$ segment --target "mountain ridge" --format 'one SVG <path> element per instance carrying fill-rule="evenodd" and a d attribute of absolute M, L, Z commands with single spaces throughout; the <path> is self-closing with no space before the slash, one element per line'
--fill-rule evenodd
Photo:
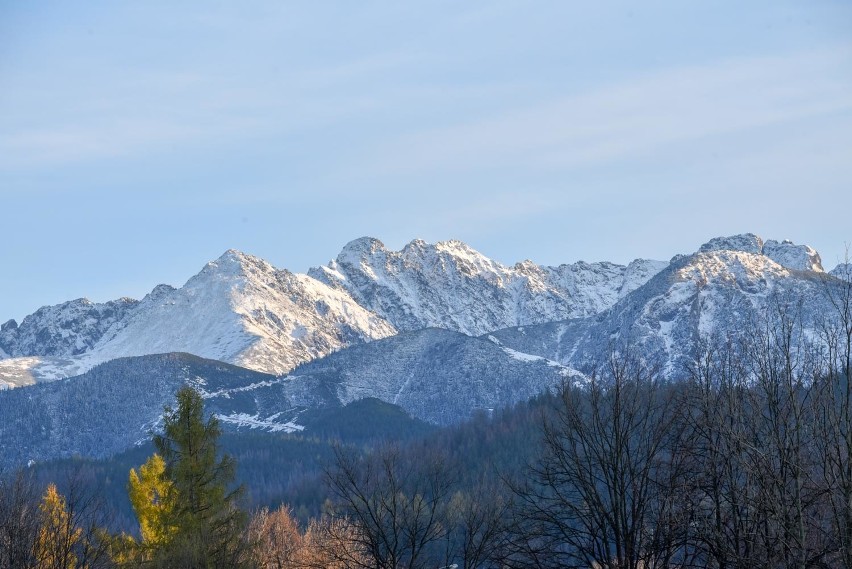
<path fill-rule="evenodd" d="M 451 240 L 431 244 L 416 238 L 397 251 L 389 250 L 380 240 L 366 236 L 347 243 L 335 260 L 301 274 L 277 268 L 263 259 L 231 249 L 207 264 L 180 288 L 160 284 L 140 300 L 124 298 L 100 304 L 81 299 L 39 309 L 21 322 L 8 321 L 0 327 L 0 387 L 13 387 L 80 374 L 96 364 L 119 357 L 182 351 L 274 374 L 287 373 L 298 366 L 348 346 L 434 326 L 478 337 L 496 330 L 582 319 L 587 322 L 611 309 L 684 258 L 702 259 L 691 280 L 726 277 L 736 286 L 735 269 L 740 266 L 756 282 L 765 277 L 778 281 L 803 275 L 840 275 L 842 265 L 825 274 L 818 253 L 809 246 L 763 239 L 751 233 L 711 239 L 691 255 L 677 255 L 667 262 L 638 259 L 626 265 L 604 262 L 541 266 L 527 260 L 508 266 L 493 260 L 461 241 Z"/>
<path fill-rule="evenodd" d="M 753 323 L 763 321 L 779 312 L 793 314 L 801 320 L 802 328 L 797 331 L 796 341 L 818 341 L 821 327 L 832 317 L 831 294 L 839 298 L 844 281 L 822 270 L 800 269 L 783 266 L 769 256 L 741 247 L 736 248 L 703 247 L 693 254 L 676 257 L 668 267 L 656 275 L 632 295 L 624 298 L 608 310 L 591 319 L 554 322 L 541 325 L 509 328 L 491 333 L 501 344 L 528 353 L 546 357 L 588 373 L 613 350 L 628 349 L 661 368 L 669 379 L 678 379 L 687 375 L 687 369 L 702 344 L 722 337 L 727 339 L 746 338 Z M 791 264 L 798 267 L 802 257 L 798 255 Z"/>
<path fill-rule="evenodd" d="M 180 288 L 160 284 L 141 300 L 123 299 L 100 304 L 81 299 L 39 309 L 21 322 L 8 321 L 0 331 L 0 386 L 13 387 L 80 374 L 101 362 L 120 357 L 182 351 L 272 373 L 286 373 L 300 364 L 350 345 L 390 336 L 400 331 L 436 326 L 463 332 L 477 332 L 514 324 L 543 322 L 578 309 L 585 315 L 599 311 L 663 266 L 663 262 L 637 261 L 627 267 L 608 263 L 563 265 L 556 269 L 521 261 L 511 268 L 492 260 L 457 239 L 432 245 L 415 239 L 400 252 L 389 253 L 377 238 L 359 238 L 345 245 L 338 257 L 342 261 L 369 258 L 367 275 L 380 273 L 382 259 L 405 257 L 405 279 L 410 285 L 404 294 L 369 303 L 362 291 L 341 286 L 342 279 L 325 278 L 326 270 L 317 268 L 304 275 L 276 268 L 263 259 L 231 249 L 207 264 Z M 501 309 L 488 308 L 489 299 L 501 297 Z M 396 302 L 400 310 L 376 309 Z M 449 281 L 438 283 L 441 274 L 454 275 Z M 462 314 L 477 308 L 478 314 Z M 410 319 L 400 315 L 408 311 Z"/>

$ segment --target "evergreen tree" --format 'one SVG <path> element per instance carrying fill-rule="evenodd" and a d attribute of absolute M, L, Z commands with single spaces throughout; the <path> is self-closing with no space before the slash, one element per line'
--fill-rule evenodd
<path fill-rule="evenodd" d="M 204 419 L 203 401 L 199 393 L 189 386 L 177 392 L 177 409 L 165 408 L 163 433 L 153 438 L 158 454 L 151 457 L 133 482 L 135 472 L 131 473 L 130 493 L 138 516 L 149 559 L 155 566 L 182 568 L 213 568 L 238 566 L 242 551 L 242 537 L 247 517 L 238 508 L 236 503 L 243 487 L 231 489 L 235 474 L 235 461 L 229 456 L 219 457 L 218 439 L 222 431 L 215 416 Z"/>

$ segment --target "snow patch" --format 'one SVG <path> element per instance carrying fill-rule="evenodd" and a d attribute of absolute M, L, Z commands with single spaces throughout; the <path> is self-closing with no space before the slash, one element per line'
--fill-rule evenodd
<path fill-rule="evenodd" d="M 527 362 L 531 362 L 548 361 L 542 357 L 520 352 L 503 346 L 502 350 L 512 358 L 520 361 Z"/>
<path fill-rule="evenodd" d="M 275 422 L 281 413 L 277 413 L 264 419 L 260 418 L 257 414 L 251 415 L 244 413 L 235 413 L 228 415 L 216 415 L 220 421 L 234 425 L 238 427 L 247 427 L 253 429 L 260 429 L 272 432 L 281 432 L 290 433 L 303 431 L 305 427 L 296 423 L 292 420 L 284 423 Z"/>

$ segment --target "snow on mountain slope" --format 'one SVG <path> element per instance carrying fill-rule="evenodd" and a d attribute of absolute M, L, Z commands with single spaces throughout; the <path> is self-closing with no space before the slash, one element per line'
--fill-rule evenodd
<path fill-rule="evenodd" d="M 433 245 L 420 240 L 412 241 L 400 251 L 390 251 L 377 239 L 361 238 L 346 245 L 336 259 L 324 266 L 311 269 L 309 275 L 337 289 L 346 291 L 363 306 L 382 316 L 400 330 L 414 330 L 429 327 L 438 327 L 470 334 L 481 334 L 502 327 L 593 315 L 604 310 L 666 266 L 663 262 L 637 260 L 627 267 L 610 263 L 578 263 L 545 268 L 528 260 L 509 267 L 492 260 L 459 241 L 440 242 Z"/>
<path fill-rule="evenodd" d="M 117 357 L 181 351 L 278 374 L 352 344 L 390 336 L 397 332 L 436 327 L 477 335 L 512 326 L 585 319 L 583 324 L 559 325 L 564 341 L 573 340 L 572 356 L 562 353 L 560 358 L 596 357 L 612 336 L 625 336 L 624 325 L 665 353 L 676 353 L 693 328 L 704 333 L 718 327 L 716 323 L 739 317 L 736 301 L 756 308 L 771 291 L 789 289 L 789 294 L 806 294 L 813 279 L 824 274 L 818 254 L 810 247 L 745 234 L 712 239 L 688 260 L 677 256 L 671 263 L 637 260 L 625 267 L 611 263 L 576 263 L 547 268 L 526 260 L 508 268 L 456 240 L 430 244 L 416 239 L 399 251 L 389 251 L 378 239 L 362 238 L 347 244 L 335 260 L 304 275 L 276 269 L 261 259 L 230 250 L 178 289 L 161 284 L 141 301 L 126 299 L 100 304 L 79 300 L 41 309 L 19 324 L 9 321 L 0 328 L 0 387 L 12 387 L 81 373 L 96 364 Z M 650 283 L 662 275 L 669 280 L 645 316 L 623 312 L 648 293 Z M 603 331 L 595 315 L 612 314 L 617 306 L 621 320 L 607 324 L 612 330 Z M 685 308 L 698 302 L 701 308 Z"/>
<path fill-rule="evenodd" d="M 392 335 L 397 331 L 384 320 L 362 308 L 343 291 L 335 290 L 309 277 L 276 269 L 261 259 L 232 250 L 212 262 L 179 289 L 163 286 L 158 287 L 124 314 L 124 319 L 111 324 L 91 349 L 74 357 L 60 359 L 51 357 L 0 360 L 0 378 L 11 384 L 23 384 L 81 373 L 95 365 L 115 358 L 180 351 L 240 365 L 263 372 L 284 373 L 300 363 L 325 355 L 352 343 L 371 340 Z"/>
<path fill-rule="evenodd" d="M 138 306 L 138 301 L 127 298 L 99 304 L 93 303 L 87 299 L 79 299 L 52 306 L 43 307 L 25 318 L 20 325 L 12 319 L 0 326 L 0 349 L 10 357 L 29 356 L 71 356 L 81 354 L 91 349 L 107 332 L 111 327 L 120 322 Z"/>
<path fill-rule="evenodd" d="M 713 251 L 734 251 L 765 256 L 786 268 L 803 271 L 824 272 L 819 254 L 812 247 L 805 245 L 796 245 L 790 240 L 779 241 L 773 240 L 764 241 L 759 237 L 751 233 L 726 237 L 717 237 L 702 245 L 698 252 L 702 253 Z"/>
<path fill-rule="evenodd" d="M 398 330 L 413 330 L 433 326 L 477 334 L 519 323 L 532 323 L 595 314 L 608 307 L 662 269 L 665 263 L 637 260 L 626 267 L 604 262 L 542 267 L 528 261 L 507 268 L 456 240 L 431 245 L 416 239 L 399 252 L 387 251 L 378 240 L 366 238 L 348 243 L 334 263 L 303 276 L 274 268 L 263 260 L 231 250 L 208 265 L 179 289 L 162 284 L 140 301 L 124 299 L 99 305 L 83 299 L 41 309 L 18 324 L 9 320 L 0 331 L 0 347 L 7 356 L 0 360 L 0 386 L 12 387 L 79 374 L 96 364 L 113 358 L 180 351 L 242 365 L 260 371 L 279 373 L 350 344 L 390 336 Z"/>
<path fill-rule="evenodd" d="M 787 240 L 781 242 L 769 240 L 764 243 L 762 253 L 782 266 L 796 270 L 818 272 L 824 272 L 819 255 L 816 250 L 809 246 L 805 245 L 794 245 L 791 241 Z"/>
<path fill-rule="evenodd" d="M 813 323 L 830 312 L 830 305 L 826 294 L 842 282 L 823 272 L 811 248 L 763 240 L 750 234 L 712 240 L 693 255 L 676 257 L 668 267 L 606 311 L 593 318 L 514 328 L 493 332 L 493 336 L 509 347 L 550 358 L 584 371 L 605 360 L 610 348 L 628 346 L 648 360 L 657 363 L 672 378 L 682 375 L 701 340 L 713 337 L 731 338 L 748 332 L 749 324 L 771 313 L 770 307 L 779 306 L 794 310 L 807 322 Z M 790 254 L 779 254 L 773 243 Z M 782 266 L 775 258 L 792 266 Z"/>
<path fill-rule="evenodd" d="M 380 318 L 363 309 L 344 293 L 332 289 L 306 276 L 276 269 L 261 259 L 232 250 L 209 264 L 181 288 L 161 296 L 136 312 L 126 326 L 106 343 L 92 351 L 101 360 L 133 355 L 179 351 L 219 360 L 270 373 L 283 373 L 301 363 L 327 354 L 351 343 L 370 340 L 394 334 L 396 330 Z"/>

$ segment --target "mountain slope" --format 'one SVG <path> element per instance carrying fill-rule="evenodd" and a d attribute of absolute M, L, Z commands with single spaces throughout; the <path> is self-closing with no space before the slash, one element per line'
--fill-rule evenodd
<path fill-rule="evenodd" d="M 391 322 L 397 329 L 409 331 L 430 327 L 438 327 L 474 335 L 509 326 L 538 323 L 596 314 L 612 305 L 665 267 L 666 263 L 638 259 L 626 267 L 610 263 L 579 263 L 554 267 L 543 267 L 527 261 L 508 267 L 488 258 L 460 241 L 446 241 L 432 245 L 420 240 L 412 241 L 400 251 L 390 251 L 377 239 L 361 238 L 346 245 L 336 259 L 325 266 L 310 269 L 309 274 L 314 278 L 349 294 L 365 307 Z"/>
<path fill-rule="evenodd" d="M 475 411 L 500 408 L 529 398 L 566 380 L 583 380 L 575 371 L 550 361 L 499 346 L 491 341 L 441 329 L 426 329 L 351 347 L 319 360 L 304 365 L 295 370 L 286 391 L 295 404 L 312 407 L 330 404 L 346 404 L 369 396 L 398 405 L 415 417 L 440 425 L 457 423 L 471 416 Z"/>
<path fill-rule="evenodd" d="M 96 367 L 84 375 L 60 382 L 53 382 L 0 392 L 0 467 L 78 454 L 83 456 L 102 457 L 124 450 L 135 443 L 149 438 L 149 431 L 159 423 L 164 405 L 174 403 L 174 393 L 185 383 L 203 378 L 216 387 L 246 385 L 271 380 L 272 376 L 185 354 L 168 354 L 115 360 Z"/>
<path fill-rule="evenodd" d="M 76 375 L 113 358 L 181 351 L 270 373 L 285 373 L 302 364 L 347 346 L 393 335 L 399 330 L 416 330 L 433 326 L 476 334 L 511 325 L 590 315 L 608 307 L 659 271 L 665 263 L 637 260 L 626 267 L 608 263 L 581 263 L 544 268 L 527 261 L 509 268 L 489 259 L 461 242 L 451 241 L 430 245 L 416 239 L 401 252 L 388 252 L 379 241 L 367 238 L 349 243 L 331 266 L 311 270 L 309 276 L 276 269 L 262 260 L 230 249 L 180 288 L 160 285 L 140 301 L 125 299 L 99 304 L 82 299 L 40 309 L 19 324 L 11 320 L 0 328 L 0 388 L 19 386 Z"/>
<path fill-rule="evenodd" d="M 298 433 L 307 428 L 311 436 L 336 437 L 352 442 L 363 443 L 384 436 L 409 437 L 430 431 L 434 427 L 412 418 L 398 407 L 373 399 L 364 399 L 347 407 L 335 404 L 313 409 L 292 406 L 283 388 L 290 380 L 187 354 L 174 353 L 113 360 L 67 381 L 46 383 L 15 390 L 0 392 L 0 469 L 71 456 L 104 458 L 150 440 L 150 433 L 160 425 L 164 405 L 174 405 L 174 395 L 181 386 L 192 385 L 204 395 L 206 411 L 217 414 L 226 433 Z"/>
<path fill-rule="evenodd" d="M 305 276 L 276 269 L 263 260 L 231 250 L 208 265 L 181 288 L 162 296 L 135 313 L 125 327 L 105 344 L 94 350 L 100 359 L 151 353 L 182 351 L 271 373 L 286 372 L 302 362 L 323 356 L 346 345 L 392 335 L 396 330 L 386 322 L 358 306 L 351 298 Z"/>
<path fill-rule="evenodd" d="M 563 366 L 505 349 L 490 341 L 432 328 L 348 348 L 303 366 L 290 375 L 274 376 L 187 354 L 167 354 L 115 359 L 97 366 L 82 375 L 58 382 L 49 382 L 12 390 L 0 391 L 0 467 L 75 455 L 103 458 L 149 438 L 149 432 L 158 426 L 164 405 L 172 403 L 176 390 L 186 383 L 200 390 L 208 410 L 218 415 L 225 430 L 256 430 L 266 432 L 301 432 L 305 427 L 328 428 L 327 412 L 361 400 L 374 399 L 398 406 L 414 417 L 435 424 L 458 423 L 480 409 L 500 408 L 533 396 L 577 375 Z M 388 414 L 386 406 L 369 404 L 358 408 Z"/>
<path fill-rule="evenodd" d="M 112 309 L 114 303 L 99 305 L 79 301 L 41 310 L 16 327 L 7 326 L 4 350 L 13 355 L 38 356 L 0 361 L 0 379 L 10 385 L 19 385 L 81 373 L 97 364 L 116 358 L 179 351 L 228 362 L 264 372 L 283 373 L 306 361 L 323 356 L 347 345 L 392 335 L 397 331 L 381 318 L 362 308 L 344 292 L 335 290 L 306 276 L 276 269 L 261 259 L 232 250 L 212 262 L 178 290 L 161 284 L 141 301 L 127 301 L 120 305 L 124 310 Z M 82 313 L 77 319 L 50 319 L 51 314 L 64 315 Z M 30 339 L 45 337 L 50 341 L 43 345 Z M 71 349 L 71 344 L 89 349 Z M 77 305 L 89 308 L 84 313 Z"/>
<path fill-rule="evenodd" d="M 751 324 L 772 315 L 775 309 L 786 310 L 812 325 L 831 313 L 831 305 L 827 296 L 842 285 L 842 281 L 823 272 L 817 256 L 812 249 L 787 243 L 763 242 L 753 234 L 711 240 L 695 254 L 675 258 L 669 266 L 608 310 L 593 318 L 506 329 L 492 333 L 502 344 L 526 352 L 541 355 L 585 371 L 605 359 L 611 349 L 623 349 L 625 345 L 649 361 L 658 364 L 672 379 L 682 375 L 701 341 L 713 338 L 732 338 L 748 333 Z"/>

